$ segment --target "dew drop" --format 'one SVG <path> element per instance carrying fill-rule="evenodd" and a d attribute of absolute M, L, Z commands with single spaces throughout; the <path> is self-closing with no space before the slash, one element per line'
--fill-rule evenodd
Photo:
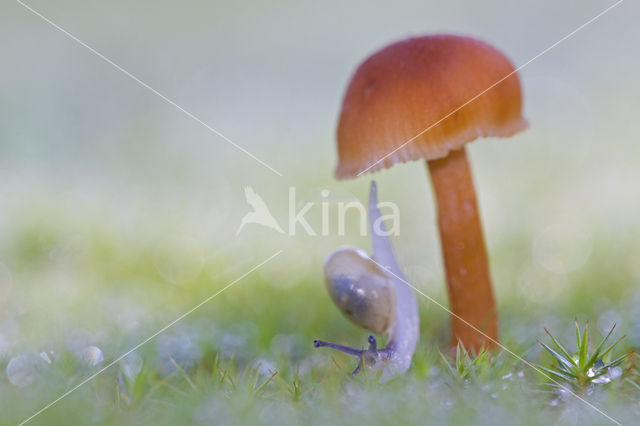
<path fill-rule="evenodd" d="M 101 349 L 95 346 L 88 346 L 82 350 L 80 357 L 81 361 L 91 366 L 95 366 L 99 364 L 104 361 L 103 353 Z"/>
<path fill-rule="evenodd" d="M 593 383 L 600 384 L 606 384 L 610 382 L 611 380 L 611 378 L 607 375 L 606 374 L 604 375 L 599 377 L 593 380 Z"/>
<path fill-rule="evenodd" d="M 202 355 L 201 350 L 192 338 L 187 331 L 179 331 L 171 334 L 164 334 L 159 337 L 157 345 L 158 362 L 163 375 L 168 375 L 172 373 L 176 370 L 174 363 L 176 363 L 186 370 L 193 368 Z"/>
<path fill-rule="evenodd" d="M 276 371 L 276 365 L 272 362 L 268 360 L 264 359 L 258 359 L 253 363 L 253 368 L 258 371 L 259 375 L 264 378 L 271 376 Z"/>
<path fill-rule="evenodd" d="M 21 387 L 25 387 L 31 385 L 38 379 L 43 361 L 38 357 L 31 354 L 22 354 L 11 359 L 6 368 L 6 373 L 10 382 L 15 385 Z"/>
<path fill-rule="evenodd" d="M 622 376 L 623 371 L 622 368 L 618 367 L 614 367 L 609 369 L 609 376 L 613 379 L 617 378 L 621 376 Z"/>

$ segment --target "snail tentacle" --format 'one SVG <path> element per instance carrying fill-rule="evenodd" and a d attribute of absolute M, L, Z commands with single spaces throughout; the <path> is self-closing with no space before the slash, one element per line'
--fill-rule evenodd
<path fill-rule="evenodd" d="M 371 367 L 377 364 L 379 360 L 383 360 L 386 358 L 384 349 L 379 351 L 377 348 L 377 342 L 374 336 L 369 336 L 368 340 L 369 344 L 368 349 L 359 349 L 330 342 L 319 340 L 314 340 L 314 347 L 328 347 L 355 357 L 359 360 L 358 364 L 351 374 L 353 375 L 358 374 L 362 369 L 363 365 L 366 367 Z"/>
<path fill-rule="evenodd" d="M 320 340 L 314 340 L 314 348 L 323 347 L 328 347 L 333 349 L 347 354 L 359 359 L 361 358 L 363 350 L 358 349 L 351 347 L 331 342 L 328 342 Z"/>
<path fill-rule="evenodd" d="M 387 229 L 378 206 L 377 183 L 372 181 L 370 189 L 368 210 L 369 216 L 369 225 L 372 243 L 373 257 L 377 264 L 382 265 L 395 275 L 404 276 L 396 260 L 395 254 L 389 238 Z"/>

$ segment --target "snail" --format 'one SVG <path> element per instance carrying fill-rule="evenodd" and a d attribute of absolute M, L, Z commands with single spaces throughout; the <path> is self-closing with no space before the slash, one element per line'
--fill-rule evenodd
<path fill-rule="evenodd" d="M 419 323 L 416 297 L 405 276 L 397 263 L 378 204 L 377 187 L 374 180 L 370 186 L 369 205 L 369 218 L 373 252 L 371 258 L 365 251 L 355 247 L 343 246 L 330 253 L 324 262 L 325 283 L 330 296 L 336 306 L 349 320 L 361 327 L 378 334 L 388 333 L 389 337 L 385 348 L 378 349 L 376 338 L 369 335 L 367 349 L 358 349 L 320 340 L 314 340 L 314 347 L 329 347 L 355 357 L 360 361 L 352 374 L 357 374 L 364 367 L 376 370 L 383 370 L 379 381 L 383 382 L 406 372 L 410 366 L 419 336 Z"/>

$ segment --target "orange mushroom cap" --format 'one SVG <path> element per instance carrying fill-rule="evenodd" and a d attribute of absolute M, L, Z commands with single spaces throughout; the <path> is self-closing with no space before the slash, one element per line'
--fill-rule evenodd
<path fill-rule="evenodd" d="M 460 148 L 479 137 L 508 137 L 528 126 L 521 114 L 522 100 L 520 84 L 513 65 L 501 52 L 484 42 L 468 37 L 449 35 L 434 35 L 408 39 L 392 44 L 369 57 L 356 71 L 348 87 L 343 103 L 337 131 L 339 162 L 336 172 L 338 178 L 352 178 L 365 170 L 369 172 L 391 167 L 394 163 L 421 159 L 432 160 L 447 156 L 450 151 Z"/>

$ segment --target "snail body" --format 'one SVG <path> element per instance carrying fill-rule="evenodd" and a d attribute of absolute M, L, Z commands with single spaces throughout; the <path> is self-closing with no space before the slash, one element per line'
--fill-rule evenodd
<path fill-rule="evenodd" d="M 337 249 L 328 256 L 324 264 L 325 280 L 328 292 L 335 305 L 348 319 L 357 325 L 378 334 L 388 333 L 389 337 L 385 348 L 378 349 L 375 337 L 370 335 L 368 348 L 362 350 L 319 340 L 314 341 L 314 347 L 330 347 L 358 358 L 360 362 L 352 374 L 357 374 L 364 367 L 375 369 L 382 369 L 381 381 L 386 381 L 407 371 L 410 365 L 419 338 L 419 324 L 417 302 L 413 291 L 397 262 L 379 209 L 376 184 L 372 181 L 369 200 L 369 218 L 373 251 L 372 257 L 359 248 L 344 246 Z"/>

